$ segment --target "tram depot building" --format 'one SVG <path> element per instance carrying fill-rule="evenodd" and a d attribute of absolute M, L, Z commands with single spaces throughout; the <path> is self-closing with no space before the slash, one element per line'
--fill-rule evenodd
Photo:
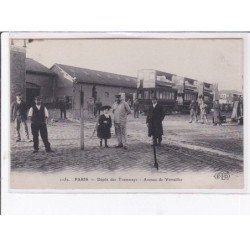
<path fill-rule="evenodd" d="M 11 93 L 11 102 L 14 101 L 17 93 L 21 93 L 28 106 L 31 106 L 34 102 L 34 97 L 38 95 L 42 97 L 43 101 L 48 108 L 55 108 L 57 103 L 62 99 L 66 97 L 73 112 L 73 118 L 79 118 L 80 112 L 80 107 L 81 93 L 83 93 L 83 99 L 84 109 L 87 109 L 87 103 L 91 97 L 95 100 L 99 98 L 103 105 L 113 105 L 116 93 L 124 93 L 131 98 L 136 91 L 137 79 L 133 77 L 110 73 L 59 64 L 55 63 L 50 69 L 38 62 L 32 59 L 26 57 L 25 49 L 21 47 L 11 46 L 10 57 L 10 71 Z M 73 80 L 77 78 L 77 83 Z"/>

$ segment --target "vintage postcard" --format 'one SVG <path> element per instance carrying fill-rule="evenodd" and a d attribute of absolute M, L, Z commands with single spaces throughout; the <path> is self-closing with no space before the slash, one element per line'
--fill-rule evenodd
<path fill-rule="evenodd" d="M 195 36 L 185 35 L 154 34 L 118 35 L 71 34 L 67 35 L 57 34 L 10 33 L 8 40 L 8 63 L 9 85 L 5 82 L 9 92 L 3 109 L 7 110 L 3 121 L 9 124 L 8 138 L 9 150 L 7 155 L 9 174 L 9 190 L 14 191 L 26 190 L 42 192 L 48 190 L 52 192 L 61 190 L 86 192 L 99 191 L 136 191 L 163 192 L 192 190 L 192 192 L 217 191 L 243 192 L 246 188 L 246 170 L 243 163 L 244 91 L 244 37 L 236 34 L 218 35 L 199 34 Z"/>

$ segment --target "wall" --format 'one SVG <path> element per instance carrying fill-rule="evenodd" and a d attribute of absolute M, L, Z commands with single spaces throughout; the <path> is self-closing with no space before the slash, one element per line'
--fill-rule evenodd
<path fill-rule="evenodd" d="M 54 95 L 55 93 L 55 98 L 61 98 L 65 96 L 73 96 L 73 85 L 72 81 L 71 81 L 64 77 L 64 75 L 60 70 L 57 65 L 54 65 L 51 69 L 52 71 L 56 73 L 55 84 Z"/>
<path fill-rule="evenodd" d="M 108 105 L 112 106 L 115 100 L 115 95 L 121 92 L 124 93 L 133 93 L 137 90 L 133 89 L 124 87 L 120 87 L 101 85 L 96 85 L 97 97 L 98 98 L 99 98 L 103 105 Z M 87 104 L 88 100 L 92 97 L 92 91 L 93 85 L 91 84 L 84 84 L 80 85 L 81 84 L 74 86 L 73 101 L 73 115 L 75 119 L 79 118 L 80 114 L 80 95 L 81 87 L 84 94 L 84 109 L 86 110 L 87 108 Z"/>
<path fill-rule="evenodd" d="M 17 93 L 21 93 L 25 100 L 26 85 L 25 82 L 25 74 L 26 68 L 25 70 L 26 51 L 24 48 L 15 46 L 11 46 L 10 49 L 10 86 L 11 90 L 10 94 L 11 102 L 13 102 Z"/>
<path fill-rule="evenodd" d="M 72 106 L 73 110 L 73 118 L 79 118 L 80 114 L 80 95 L 81 87 L 84 94 L 84 109 L 87 110 L 87 104 L 88 100 L 92 97 L 92 89 L 95 84 L 73 84 L 72 78 L 67 74 L 61 70 L 56 64 L 50 69 L 57 74 L 55 82 L 55 97 L 71 96 L 73 100 Z M 97 97 L 99 97 L 103 105 L 110 105 L 110 106 L 114 103 L 115 99 L 115 95 L 121 92 L 128 93 L 132 93 L 136 92 L 136 89 L 129 88 L 125 87 L 119 87 L 103 85 L 96 85 Z"/>

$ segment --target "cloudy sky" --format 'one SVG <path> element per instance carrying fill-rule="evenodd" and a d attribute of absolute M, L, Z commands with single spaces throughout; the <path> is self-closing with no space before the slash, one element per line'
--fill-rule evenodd
<path fill-rule="evenodd" d="M 142 69 L 154 69 L 171 73 L 178 75 L 212 83 L 216 82 L 219 83 L 219 89 L 229 89 L 242 90 L 243 74 L 243 41 L 240 39 L 94 39 L 77 39 L 73 40 L 51 40 L 35 41 L 27 45 L 27 56 L 36 60 L 50 68 L 54 63 L 58 63 L 109 72 L 132 76 L 137 76 L 137 70 Z"/>

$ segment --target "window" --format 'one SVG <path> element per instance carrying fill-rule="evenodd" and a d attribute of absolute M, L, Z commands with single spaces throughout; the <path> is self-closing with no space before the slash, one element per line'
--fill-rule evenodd
<path fill-rule="evenodd" d="M 149 99 L 149 91 L 146 91 L 145 89 L 144 94 L 144 99 Z"/>
<path fill-rule="evenodd" d="M 185 94 L 185 99 L 186 101 L 190 100 L 190 95 L 189 94 Z"/>
<path fill-rule="evenodd" d="M 159 99 L 163 99 L 163 92 L 160 92 L 160 94 Z"/>

